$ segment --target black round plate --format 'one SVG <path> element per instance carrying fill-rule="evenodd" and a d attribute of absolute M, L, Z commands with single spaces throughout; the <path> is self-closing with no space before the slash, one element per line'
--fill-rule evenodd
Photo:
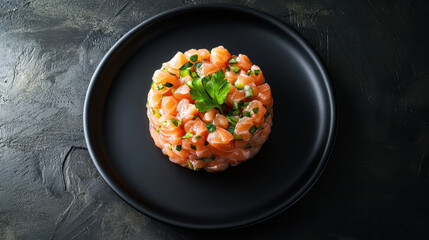
<path fill-rule="evenodd" d="M 151 18 L 134 28 L 117 42 L 102 60 L 91 81 L 85 101 L 84 118 L 85 135 L 90 154 L 97 168 L 110 187 L 129 204 L 145 214 L 161 221 L 179 226 L 200 229 L 215 229 L 241 227 L 261 221 L 289 207 L 305 193 L 317 179 L 325 166 L 334 137 L 335 127 L 335 113 L 333 96 L 326 72 L 319 59 L 302 38 L 283 23 L 266 14 L 248 8 L 226 5 L 204 5 L 171 10 Z M 195 172 L 170 162 L 154 144 L 149 132 L 145 106 L 153 72 L 172 57 L 178 51 L 185 51 L 192 48 L 210 48 L 222 45 L 233 54 L 245 53 L 256 65 L 260 66 L 271 88 L 274 101 L 274 123 L 271 134 L 259 153 L 253 159 L 219 173 Z"/>

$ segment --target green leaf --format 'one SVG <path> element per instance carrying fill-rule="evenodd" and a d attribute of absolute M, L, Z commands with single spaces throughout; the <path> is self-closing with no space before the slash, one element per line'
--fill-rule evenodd
<path fill-rule="evenodd" d="M 225 76 L 222 70 L 220 70 L 211 76 L 206 76 L 203 78 L 199 78 L 192 80 L 192 86 L 190 92 L 191 97 L 197 101 L 195 105 L 200 112 L 205 112 L 213 108 L 217 108 L 223 114 L 223 110 L 222 106 L 229 91 L 230 84 L 225 78 Z"/>
<path fill-rule="evenodd" d="M 258 75 L 260 71 L 261 70 L 254 70 L 255 75 L 258 76 Z"/>
<path fill-rule="evenodd" d="M 227 130 L 232 134 L 234 134 L 235 127 L 231 125 L 232 126 L 229 126 Z"/>
<path fill-rule="evenodd" d="M 190 144 L 191 149 L 196 150 L 196 146 L 192 144 Z"/>
<path fill-rule="evenodd" d="M 250 133 L 253 134 L 256 132 L 257 128 L 256 126 L 252 126 L 249 130 Z"/>
<path fill-rule="evenodd" d="M 255 108 L 253 108 L 252 111 L 256 114 L 259 110 L 259 108 L 257 107 Z"/>
<path fill-rule="evenodd" d="M 171 87 L 173 87 L 173 84 L 172 84 L 168 82 L 167 82 L 163 85 L 170 88 Z"/>
<path fill-rule="evenodd" d="M 176 148 L 177 151 L 181 151 L 182 150 L 182 146 L 181 145 L 177 145 Z"/>

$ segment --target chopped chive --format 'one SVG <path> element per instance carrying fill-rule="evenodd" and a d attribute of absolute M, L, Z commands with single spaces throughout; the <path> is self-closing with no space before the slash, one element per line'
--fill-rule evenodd
<path fill-rule="evenodd" d="M 236 66 L 232 66 L 234 67 L 232 68 L 235 73 L 239 73 L 240 72 L 240 68 Z"/>
<path fill-rule="evenodd" d="M 250 133 L 253 134 L 256 132 L 257 128 L 256 126 L 252 126 L 249 130 Z"/>
<path fill-rule="evenodd" d="M 237 62 L 236 58 L 230 58 L 229 63 L 230 64 L 237 64 Z"/>
<path fill-rule="evenodd" d="M 227 130 L 232 134 L 234 134 L 235 127 L 231 125 L 232 126 L 229 126 Z"/>
<path fill-rule="evenodd" d="M 264 118 L 267 118 L 270 114 L 270 112 L 266 112 L 264 115 Z"/>
<path fill-rule="evenodd" d="M 233 110 L 235 110 L 239 109 L 238 104 L 239 103 L 235 101 L 233 105 Z"/>
<path fill-rule="evenodd" d="M 242 101 L 241 100 L 238 104 L 238 109 L 244 106 L 244 102 Z"/>
<path fill-rule="evenodd" d="M 227 115 L 230 116 L 235 116 L 240 114 L 240 112 L 237 108 L 237 110 L 229 111 Z"/>
<path fill-rule="evenodd" d="M 174 84 L 172 84 L 168 82 L 167 82 L 163 85 L 167 87 L 169 88 L 174 86 L 172 85 Z"/>
<path fill-rule="evenodd" d="M 169 145 L 168 148 L 170 150 L 172 150 L 172 145 Z"/>
<path fill-rule="evenodd" d="M 199 77 L 197 73 L 195 72 L 191 72 L 191 77 L 194 79 Z"/>
<path fill-rule="evenodd" d="M 161 124 L 164 126 L 168 125 L 167 124 L 167 119 L 165 122 L 164 120 Z"/>
<path fill-rule="evenodd" d="M 198 62 L 194 64 L 194 70 L 198 70 L 202 65 L 202 62 Z"/>
<path fill-rule="evenodd" d="M 259 110 L 259 108 L 257 107 L 255 108 L 253 108 L 252 111 L 256 114 Z"/>
<path fill-rule="evenodd" d="M 161 83 L 157 85 L 157 89 L 160 90 L 162 90 L 164 87 L 165 86 Z"/>
<path fill-rule="evenodd" d="M 192 144 L 190 144 L 191 149 L 196 150 L 196 146 Z"/>
<path fill-rule="evenodd" d="M 185 68 L 187 69 L 182 70 L 181 69 L 179 73 L 180 77 L 184 77 L 190 75 L 191 73 L 191 72 L 190 68 Z"/>
<path fill-rule="evenodd" d="M 247 107 L 248 106 L 250 102 L 244 102 L 243 105 L 243 107 Z"/>
<path fill-rule="evenodd" d="M 210 143 L 208 141 L 205 141 L 204 146 L 206 146 Z"/>
<path fill-rule="evenodd" d="M 250 143 L 246 143 L 248 144 L 245 146 L 245 149 L 253 148 L 252 147 Z"/>
<path fill-rule="evenodd" d="M 161 126 L 158 126 L 158 128 L 156 130 L 157 133 L 161 132 L 160 131 Z"/>
<path fill-rule="evenodd" d="M 194 167 L 191 161 L 189 160 L 187 160 L 188 165 L 190 169 L 194 170 Z"/>
<path fill-rule="evenodd" d="M 226 72 L 229 72 L 231 70 L 229 66 L 226 67 Z"/>
<path fill-rule="evenodd" d="M 249 111 L 245 111 L 244 114 L 244 116 L 249 117 L 251 117 L 251 113 Z"/>
<path fill-rule="evenodd" d="M 190 61 L 192 62 L 196 62 L 198 60 L 198 56 L 199 55 L 195 54 L 191 56 L 190 57 Z"/>
<path fill-rule="evenodd" d="M 216 126 L 210 123 L 206 123 L 206 127 L 207 127 L 209 133 L 210 133 L 216 130 Z"/>
<path fill-rule="evenodd" d="M 156 115 L 156 113 L 154 109 L 152 108 L 154 107 L 151 108 L 152 110 L 153 115 Z"/>
<path fill-rule="evenodd" d="M 261 70 L 254 70 L 255 75 L 258 76 L 258 75 L 260 71 Z"/>
<path fill-rule="evenodd" d="M 176 76 L 177 75 L 171 72 L 166 70 L 170 75 Z"/>
<path fill-rule="evenodd" d="M 252 73 L 252 70 L 248 70 L 247 74 L 248 76 L 252 75 L 253 71 Z"/>
<path fill-rule="evenodd" d="M 202 137 L 198 135 L 198 136 L 195 137 L 195 139 L 200 139 Z"/>
<path fill-rule="evenodd" d="M 182 66 L 179 70 L 184 70 L 191 67 L 193 64 L 191 62 L 187 62 L 183 65 Z"/>
<path fill-rule="evenodd" d="M 151 84 L 151 88 L 152 90 L 155 83 L 153 80 Z"/>
<path fill-rule="evenodd" d="M 180 138 L 185 139 L 192 137 L 194 135 L 190 132 L 188 132 L 183 136 Z"/>
<path fill-rule="evenodd" d="M 177 151 L 181 151 L 182 150 L 182 146 L 181 145 L 177 145 L 176 148 Z"/>
<path fill-rule="evenodd" d="M 157 118 L 160 118 L 161 116 L 161 115 L 158 111 L 154 111 L 156 110 L 152 107 L 151 107 L 153 115 Z"/>
<path fill-rule="evenodd" d="M 173 124 L 177 127 L 181 124 L 181 122 L 175 119 L 170 119 Z"/>
<path fill-rule="evenodd" d="M 200 116 L 196 115 L 193 115 L 193 118 L 198 118 Z"/>
<path fill-rule="evenodd" d="M 232 126 L 235 126 L 237 124 L 238 120 L 236 118 L 229 116 L 227 116 L 227 118 L 229 122 Z"/>
<path fill-rule="evenodd" d="M 258 130 L 259 130 L 263 129 L 262 125 L 258 125 L 256 126 Z"/>
<path fill-rule="evenodd" d="M 236 140 L 243 140 L 243 138 L 241 136 L 233 134 L 235 135 L 233 135 L 235 141 Z"/>
<path fill-rule="evenodd" d="M 253 91 L 252 87 L 251 87 L 247 85 L 243 87 L 245 88 L 244 89 L 245 97 L 248 98 L 253 96 Z"/>

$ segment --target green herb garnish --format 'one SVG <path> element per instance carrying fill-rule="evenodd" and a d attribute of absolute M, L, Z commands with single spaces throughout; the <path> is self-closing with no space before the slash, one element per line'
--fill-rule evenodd
<path fill-rule="evenodd" d="M 196 150 L 196 146 L 192 144 L 190 144 L 191 149 Z"/>
<path fill-rule="evenodd" d="M 191 161 L 189 160 L 187 160 L 188 165 L 190 169 L 194 170 L 194 167 Z"/>
<path fill-rule="evenodd" d="M 235 127 L 231 125 L 232 126 L 229 126 L 227 130 L 232 134 L 234 134 Z"/>
<path fill-rule="evenodd" d="M 245 111 L 244 114 L 244 116 L 249 117 L 251 117 L 251 113 L 249 111 Z"/>
<path fill-rule="evenodd" d="M 229 116 L 227 116 L 227 118 L 229 122 L 232 126 L 235 126 L 237 124 L 238 120 L 236 118 Z"/>
<path fill-rule="evenodd" d="M 191 72 L 191 77 L 194 79 L 199 77 L 197 73 L 195 72 Z"/>
<path fill-rule="evenodd" d="M 165 86 L 161 83 L 157 85 L 157 89 L 160 90 L 162 90 L 164 87 Z"/>
<path fill-rule="evenodd" d="M 232 68 L 235 73 L 239 73 L 240 72 L 240 68 L 236 66 L 232 66 L 234 67 Z"/>
<path fill-rule="evenodd" d="M 158 126 L 158 128 L 156 130 L 157 133 L 161 132 L 160 131 L 161 126 Z"/>
<path fill-rule="evenodd" d="M 253 134 L 256 132 L 257 128 L 256 126 L 252 126 L 249 130 L 250 133 Z"/>
<path fill-rule="evenodd" d="M 181 122 L 175 119 L 170 119 L 173 124 L 177 127 L 181 124 Z"/>
<path fill-rule="evenodd" d="M 206 146 L 210 143 L 208 141 L 205 141 L 204 146 Z"/>
<path fill-rule="evenodd" d="M 261 70 L 254 70 L 255 75 L 258 76 L 258 75 L 260 71 Z"/>
<path fill-rule="evenodd" d="M 196 100 L 195 105 L 200 112 L 205 112 L 213 108 L 217 108 L 223 115 L 223 110 L 221 106 L 224 102 L 230 86 L 229 82 L 225 78 L 225 76 L 222 70 L 220 70 L 210 77 L 208 76 L 192 80 L 192 87 L 190 93 L 191 97 Z"/>
<path fill-rule="evenodd" d="M 210 123 L 206 123 L 206 127 L 207 127 L 209 133 L 210 133 L 216 130 L 216 126 Z"/>
<path fill-rule="evenodd" d="M 237 64 L 237 62 L 236 58 L 230 58 L 229 63 L 230 64 Z"/>
<path fill-rule="evenodd" d="M 174 86 L 172 85 L 174 84 L 172 84 L 168 82 L 167 81 L 164 85 L 164 86 L 169 88 Z"/>
<path fill-rule="evenodd" d="M 235 134 L 233 134 L 234 140 L 240 140 L 240 141 L 244 139 L 240 136 Z"/>
<path fill-rule="evenodd" d="M 195 139 L 200 139 L 202 137 L 198 135 L 198 136 L 195 137 Z"/>
<path fill-rule="evenodd" d="M 252 70 L 248 70 L 247 74 L 248 76 L 252 75 L 253 71 L 252 73 Z"/>
<path fill-rule="evenodd" d="M 190 61 L 192 62 L 196 62 L 198 60 L 198 56 L 199 55 L 195 54 L 191 56 L 190 57 Z"/>
<path fill-rule="evenodd" d="M 168 149 L 171 150 L 172 150 L 172 146 L 170 145 L 168 145 Z"/>
<path fill-rule="evenodd" d="M 198 62 L 194 64 L 194 70 L 198 70 L 202 65 L 202 62 Z"/>
<path fill-rule="evenodd" d="M 259 110 L 259 108 L 257 107 L 255 108 L 253 108 L 252 111 L 256 114 Z"/>
<path fill-rule="evenodd" d="M 229 66 L 226 67 L 226 72 L 229 72 L 231 70 Z"/>
<path fill-rule="evenodd" d="M 187 132 L 186 134 L 181 137 L 181 139 L 186 139 L 191 137 L 194 135 L 190 132 Z"/>
<path fill-rule="evenodd" d="M 191 67 L 193 64 L 191 62 L 187 62 L 183 65 L 182 66 L 179 70 L 184 70 Z"/>
<path fill-rule="evenodd" d="M 182 150 L 182 146 L 181 145 L 177 145 L 176 148 L 177 151 L 181 151 Z"/>

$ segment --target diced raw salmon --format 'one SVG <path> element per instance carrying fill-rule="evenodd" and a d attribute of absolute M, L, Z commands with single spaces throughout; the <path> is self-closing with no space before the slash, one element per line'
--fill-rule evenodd
<path fill-rule="evenodd" d="M 178 102 L 174 96 L 166 96 L 161 99 L 162 110 L 162 114 L 165 115 L 176 115 L 177 113 L 177 108 Z"/>
<path fill-rule="evenodd" d="M 251 68 L 252 64 L 252 63 L 247 56 L 243 54 L 239 54 L 237 58 L 236 57 L 237 62 L 237 66 L 241 69 L 247 71 Z"/>
<path fill-rule="evenodd" d="M 258 87 L 258 92 L 259 92 L 257 97 L 255 98 L 264 104 L 267 108 L 271 108 L 273 100 L 272 99 L 270 86 L 266 83 L 263 84 L 259 86 Z"/>
<path fill-rule="evenodd" d="M 230 59 L 231 55 L 223 46 L 218 46 L 220 47 L 213 48 L 211 51 L 211 56 L 210 58 L 211 62 L 219 67 L 221 67 L 225 65 L 228 61 Z"/>
<path fill-rule="evenodd" d="M 231 55 L 224 47 L 220 46 L 212 49 L 211 53 L 206 49 L 191 49 L 184 53 L 179 52 L 168 62 L 162 64 L 162 68 L 154 72 L 152 86 L 147 96 L 147 115 L 149 119 L 149 130 L 154 142 L 171 161 L 185 167 L 195 170 L 203 169 L 209 172 L 215 172 L 224 170 L 230 166 L 234 166 L 253 157 L 260 149 L 263 143 L 267 140 L 271 130 L 273 115 L 271 90 L 258 66 L 254 65 L 246 55 L 242 54 L 231 56 L 236 59 L 237 63 L 229 63 Z M 186 83 L 194 78 L 211 75 L 221 70 L 225 73 L 225 79 L 231 84 L 224 103 L 222 106 L 223 114 L 219 113 L 219 109 L 213 108 L 205 112 L 199 112 L 195 105 L 196 100 L 191 97 L 191 89 Z M 202 66 L 197 69 L 192 66 L 189 72 L 179 70 L 186 62 L 200 62 Z M 252 96 L 245 98 L 245 93 L 249 94 L 248 87 L 252 87 Z M 196 54 L 198 58 L 193 57 L 191 61 L 191 56 Z M 212 132 L 208 133 L 208 127 Z M 196 69 L 197 75 L 193 73 Z"/>
<path fill-rule="evenodd" d="M 175 87 L 176 87 L 180 86 L 180 82 L 176 76 L 172 75 L 166 71 L 162 70 L 156 70 L 152 78 L 156 85 L 160 84 L 161 82 L 164 86 L 167 82 L 170 83 Z"/>
<path fill-rule="evenodd" d="M 249 141 L 252 136 L 252 135 L 249 131 L 249 130 L 253 125 L 254 127 L 253 119 L 248 117 L 242 117 L 237 123 L 235 127 L 234 134 L 240 137 L 241 137 L 241 139 L 245 141 Z"/>
<path fill-rule="evenodd" d="M 213 124 L 217 127 L 226 128 L 224 129 L 228 128 L 229 122 L 227 118 L 227 117 L 224 116 L 224 115 L 217 113 L 213 121 Z"/>
<path fill-rule="evenodd" d="M 175 56 L 169 61 L 169 63 L 172 68 L 178 69 L 182 67 L 188 60 L 182 52 L 177 52 Z"/>

